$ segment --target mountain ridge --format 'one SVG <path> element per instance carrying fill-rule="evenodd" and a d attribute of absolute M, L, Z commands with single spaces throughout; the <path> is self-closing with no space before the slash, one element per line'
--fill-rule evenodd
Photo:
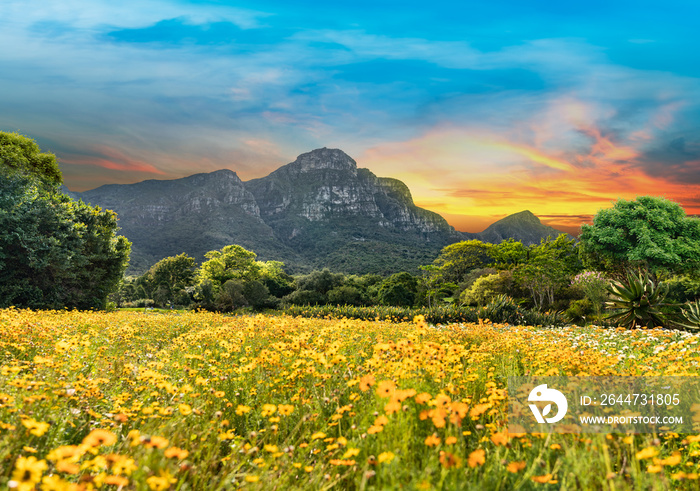
<path fill-rule="evenodd" d="M 559 235 L 559 231 L 541 224 L 538 218 L 528 211 L 506 217 L 476 234 L 456 231 L 440 214 L 415 206 L 409 188 L 399 179 L 375 176 L 370 170 L 358 167 L 356 161 L 341 150 L 324 147 L 302 154 L 294 161 L 280 167 L 264 177 L 243 182 L 233 170 L 225 169 L 169 180 L 152 179 L 132 184 L 110 184 L 80 193 L 67 192 L 73 197 L 117 212 L 122 234 L 132 241 L 132 259 L 129 272 L 142 272 L 159 259 L 185 252 L 201 261 L 206 252 L 234 243 L 256 252 L 261 260 L 281 260 L 296 272 L 323 267 L 353 273 L 391 273 L 405 270 L 416 271 L 419 265 L 430 263 L 444 246 L 462 240 L 474 238 L 495 243 L 510 237 L 530 243 L 537 242 L 546 235 Z"/>

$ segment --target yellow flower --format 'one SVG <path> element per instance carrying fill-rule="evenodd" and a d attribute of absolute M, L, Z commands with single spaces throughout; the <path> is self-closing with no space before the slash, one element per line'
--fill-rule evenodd
<path fill-rule="evenodd" d="M 48 431 L 49 423 L 42 422 L 38 422 L 31 418 L 27 418 L 22 420 L 22 424 L 28 429 L 31 434 L 40 437 L 44 435 Z"/>
<path fill-rule="evenodd" d="M 288 416 L 292 414 L 294 410 L 294 406 L 292 405 L 280 404 L 278 407 L 278 412 L 283 416 Z"/>
<path fill-rule="evenodd" d="M 179 411 L 183 416 L 187 416 L 191 414 L 193 412 L 192 408 L 189 404 L 185 404 L 183 403 L 178 406 Z"/>
<path fill-rule="evenodd" d="M 386 462 L 386 463 L 390 462 L 395 458 L 395 454 L 393 452 L 387 451 L 389 452 L 384 452 L 380 453 L 377 459 L 380 464 Z"/>
<path fill-rule="evenodd" d="M 277 410 L 277 406 L 272 404 L 264 404 L 263 407 L 261 414 L 264 417 L 270 416 L 274 414 Z"/>
<path fill-rule="evenodd" d="M 636 456 L 637 460 L 640 460 L 652 458 L 657 456 L 659 452 L 658 451 L 655 447 L 648 447 L 636 453 Z"/>
<path fill-rule="evenodd" d="M 241 416 L 242 415 L 247 413 L 251 411 L 251 407 L 250 407 L 243 405 L 238 405 L 235 411 L 237 415 Z"/>
<path fill-rule="evenodd" d="M 359 455 L 360 451 L 360 449 L 356 448 L 348 448 L 344 454 L 342 455 L 342 459 L 348 459 L 355 456 Z"/>
<path fill-rule="evenodd" d="M 147 479 L 146 482 L 152 491 L 163 491 L 169 489 L 171 485 L 177 482 L 177 479 L 173 478 L 169 472 L 160 470 L 160 476 L 152 476 Z"/>
<path fill-rule="evenodd" d="M 44 472 L 48 469 L 48 465 L 45 460 L 38 460 L 33 456 L 27 457 L 19 457 L 15 464 L 15 468 L 12 475 L 12 480 L 17 483 L 17 489 L 20 491 L 28 491 L 34 488 L 35 484 L 39 483 Z"/>

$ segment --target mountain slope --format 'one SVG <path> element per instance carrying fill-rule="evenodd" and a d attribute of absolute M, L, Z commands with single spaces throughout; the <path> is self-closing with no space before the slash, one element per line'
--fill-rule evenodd
<path fill-rule="evenodd" d="M 563 232 L 557 230 L 552 227 L 542 224 L 539 218 L 527 210 L 513 214 L 495 222 L 480 233 L 469 235 L 479 240 L 492 243 L 499 243 L 509 238 L 514 238 L 522 242 L 526 245 L 539 244 L 542 239 L 548 236 L 555 238 Z"/>

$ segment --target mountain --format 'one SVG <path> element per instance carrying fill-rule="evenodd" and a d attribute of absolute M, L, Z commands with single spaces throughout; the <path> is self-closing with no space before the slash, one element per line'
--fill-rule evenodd
<path fill-rule="evenodd" d="M 466 234 L 471 237 L 485 242 L 494 243 L 499 243 L 509 238 L 514 238 L 526 245 L 538 244 L 542 238 L 549 236 L 555 238 L 563 232 L 557 230 L 552 227 L 542 224 L 539 218 L 529 211 L 527 210 L 510 215 L 493 223 L 482 232 L 474 234 Z"/>
<path fill-rule="evenodd" d="M 357 163 L 341 150 L 322 148 L 301 155 L 293 162 L 281 167 L 265 177 L 244 182 L 233 171 L 223 170 L 172 180 L 149 180 L 133 184 L 104 186 L 81 193 L 68 193 L 74 198 L 115 211 L 118 215 L 121 232 L 133 243 L 129 273 L 142 273 L 161 258 L 185 252 L 202 261 L 206 252 L 231 244 L 238 244 L 257 253 L 260 260 L 281 260 L 295 273 L 325 266 L 337 271 L 386 274 L 401 271 L 417 271 L 417 266 L 430 263 L 445 245 L 470 238 L 497 243 L 510 236 L 528 243 L 558 232 L 541 224 L 531 212 L 522 212 L 500 220 L 478 235 L 458 232 L 439 215 L 416 206 L 406 185 L 397 179 L 377 177 L 367 169 L 357 167 Z"/>

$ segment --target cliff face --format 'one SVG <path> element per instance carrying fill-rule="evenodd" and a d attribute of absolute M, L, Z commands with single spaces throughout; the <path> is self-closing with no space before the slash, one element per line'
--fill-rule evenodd
<path fill-rule="evenodd" d="M 358 169 L 355 161 L 340 150 L 323 148 L 299 156 L 296 161 L 284 166 L 265 177 L 247 182 L 245 186 L 254 196 L 259 207 L 261 217 L 273 227 L 284 228 L 283 222 L 300 218 L 321 224 L 341 224 L 345 220 L 361 217 L 366 222 L 388 230 L 425 234 L 435 233 L 459 236 L 440 215 L 414 206 L 409 189 L 397 179 L 379 178 L 366 169 Z M 299 228 L 296 235 L 304 232 Z"/>

